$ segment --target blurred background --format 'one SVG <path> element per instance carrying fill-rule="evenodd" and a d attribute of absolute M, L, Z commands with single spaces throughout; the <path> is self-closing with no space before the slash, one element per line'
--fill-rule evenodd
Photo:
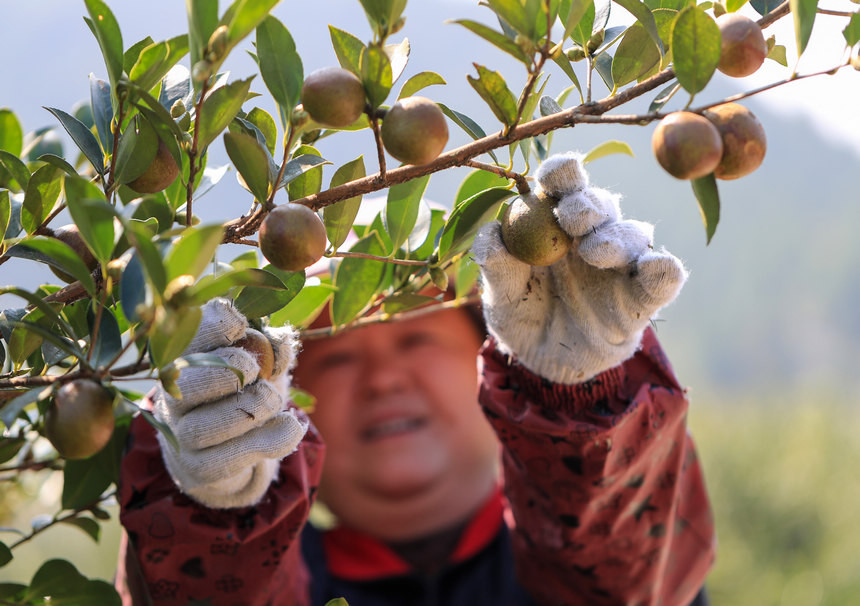
<path fill-rule="evenodd" d="M 690 427 L 697 440 L 715 510 L 720 547 L 709 584 L 714 605 L 840 606 L 860 603 L 860 526 L 856 522 L 860 499 L 860 310 L 860 237 L 860 198 L 856 176 L 860 167 L 860 74 L 848 68 L 833 76 L 820 76 L 779 87 L 743 101 L 762 121 L 768 137 L 768 153 L 759 171 L 737 181 L 719 183 L 722 202 L 721 221 L 709 246 L 690 184 L 673 179 L 656 164 L 649 147 L 653 126 L 580 125 L 554 134 L 551 151 L 586 150 L 614 138 L 629 143 L 636 157 L 610 156 L 589 165 L 593 183 L 624 193 L 622 206 L 627 216 L 656 223 L 656 241 L 683 259 L 692 275 L 679 300 L 663 312 L 655 328 L 691 398 Z M 69 110 L 89 97 L 88 74 L 107 78 L 97 44 L 83 21 L 84 3 L 65 0 L 0 1 L 0 49 L 2 53 L 0 106 L 13 109 L 26 131 L 54 125 L 69 157 L 73 150 L 64 132 L 42 105 Z M 474 61 L 502 73 L 514 92 L 526 82 L 522 66 L 448 19 L 469 18 L 492 24 L 490 12 L 470 0 L 411 1 L 406 10 L 406 26 L 393 40 L 409 37 L 412 51 L 401 82 L 423 70 L 437 71 L 448 83 L 420 93 L 472 117 L 489 133 L 499 129 L 495 118 L 466 81 Z M 69 558 L 87 575 L 110 579 L 115 569 L 118 523 L 111 521 L 96 544 L 72 527 L 53 529 L 15 550 L 14 562 L 0 570 L 0 581 L 27 582 L 41 562 L 51 557 Z M 326 24 L 330 23 L 367 41 L 371 33 L 357 1 L 317 0 L 313 3 L 282 2 L 273 13 L 291 30 L 306 72 L 336 63 Z M 57 511 L 62 482 L 58 473 L 30 473 L 20 487 L 0 484 L 0 527 L 28 528 L 34 516 Z M 174 0 L 110 3 L 122 30 L 125 48 L 148 35 L 159 41 L 186 31 L 185 4 Z M 718 74 L 693 104 L 702 104 L 788 77 L 797 59 L 790 16 L 766 31 L 787 47 L 789 70 L 771 61 L 750 78 L 732 79 Z M 843 20 L 819 14 L 808 50 L 797 67 L 801 74 L 834 67 L 844 60 Z M 222 222 L 246 211 L 250 200 L 230 172 L 194 209 L 205 222 Z M 319 142 L 322 155 L 338 165 L 364 154 L 369 171 L 376 153 L 367 131 L 343 134 Z M 427 197 L 449 206 L 467 169 L 433 175 Z M 0 283 L 33 287 L 50 279 L 13 260 L 0 267 Z M 257 71 L 249 55 L 238 49 L 224 65 L 237 79 Z M 556 96 L 571 83 L 553 64 L 545 94 Z M 657 90 L 615 112 L 644 113 Z M 210 149 L 209 167 L 228 163 L 220 139 Z M 821 0 L 822 7 L 850 12 L 858 7 L 847 0 Z M 471 140 L 452 123 L 448 150 Z M 265 94 L 253 102 L 272 112 L 259 76 L 251 89 Z M 612 24 L 630 22 L 630 16 L 613 4 Z M 680 92 L 666 109 L 680 109 L 689 99 Z M 595 99 L 608 93 L 595 76 Z M 334 169 L 329 165 L 323 175 L 326 184 Z"/>

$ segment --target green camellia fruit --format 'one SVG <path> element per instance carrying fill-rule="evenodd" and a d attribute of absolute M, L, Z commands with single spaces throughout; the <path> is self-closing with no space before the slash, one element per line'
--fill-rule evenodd
<path fill-rule="evenodd" d="M 262 254 L 273 266 L 286 271 L 299 271 L 311 265 L 320 259 L 325 251 L 327 241 L 325 227 L 317 215 L 309 208 L 300 204 L 288 203 L 277 207 L 269 213 L 262 223 L 259 230 L 259 243 Z"/>
<path fill-rule="evenodd" d="M 62 386 L 58 391 L 45 416 L 45 435 L 60 454 L 67 459 L 80 459 L 89 457 L 102 450 L 111 438 L 114 427 L 113 395 L 97 382 L 90 379 L 77 379 Z"/>
<path fill-rule="evenodd" d="M 573 240 L 560 226 L 553 212 L 558 200 L 542 192 L 532 192 L 514 200 L 506 209 L 501 220 L 501 230 L 502 240 L 509 253 L 522 262 L 535 266 L 548 266 L 562 258 L 569 250 Z"/>
<path fill-rule="evenodd" d="M 678 111 L 670 114 L 661 120 L 652 136 L 652 150 L 661 166 L 670 174 L 679 179 L 696 179 L 712 173 L 720 162 L 723 151 L 723 144 L 718 130 L 708 119 L 699 114 L 685 111 Z"/>
<path fill-rule="evenodd" d="M 333 128 L 345 128 L 355 122 L 364 111 L 366 104 L 364 87 L 358 77 L 348 70 L 338 67 L 325 67 L 311 73 L 304 81 L 301 92 L 301 100 L 303 108 L 315 122 Z"/>
<path fill-rule="evenodd" d="M 91 272 L 99 264 L 84 242 L 80 234 L 78 227 L 74 224 L 68 224 L 53 230 L 54 237 L 71 247 Z M 74 277 L 52 266 L 49 266 L 52 272 L 60 279 L 66 282 L 75 282 Z"/>
<path fill-rule="evenodd" d="M 383 145 L 390 155 L 406 164 L 422 165 L 432 161 L 443 151 L 448 139 L 448 129 L 444 114 L 436 103 L 426 98 L 418 96 L 412 96 L 397 101 L 387 112 L 382 122 L 381 135 Z"/>
<path fill-rule="evenodd" d="M 704 116 L 719 130 L 723 144 L 723 152 L 720 162 L 713 172 L 717 178 L 728 180 L 740 178 L 756 170 L 763 161 L 767 146 L 764 128 L 753 113 L 743 106 L 736 103 L 726 103 L 705 111 Z"/>
<path fill-rule="evenodd" d="M 768 53 L 767 44 L 760 27 L 755 21 L 737 13 L 727 13 L 715 19 L 721 34 L 721 51 L 718 69 L 724 74 L 734 77 L 744 77 L 750 75 L 759 69 Z"/>
<path fill-rule="evenodd" d="M 161 192 L 174 182 L 179 173 L 179 168 L 165 143 L 160 139 L 155 157 L 147 169 L 138 177 L 126 185 L 137 193 L 144 194 Z"/>

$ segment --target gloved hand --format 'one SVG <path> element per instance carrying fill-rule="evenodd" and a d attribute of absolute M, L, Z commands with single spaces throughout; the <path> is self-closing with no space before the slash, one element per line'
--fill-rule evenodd
<path fill-rule="evenodd" d="M 678 259 L 664 250 L 652 250 L 653 226 L 642 222 L 621 219 L 618 195 L 591 186 L 577 153 L 550 156 L 538 169 L 535 180 L 543 191 L 559 200 L 555 213 L 560 225 L 574 240 L 570 251 L 558 261 L 547 267 L 530 266 L 511 256 L 503 244 L 499 222 L 493 222 L 481 227 L 471 249 L 482 274 L 482 302 L 487 325 L 502 352 L 513 355 L 528 369 L 553 382 L 567 384 L 583 382 L 631 357 L 638 347 L 644 330 L 659 309 L 674 300 L 686 279 L 687 273 Z"/>
<path fill-rule="evenodd" d="M 200 328 L 185 353 L 207 352 L 221 357 L 244 374 L 245 383 L 243 388 L 236 374 L 227 368 L 191 367 L 183 369 L 177 381 L 183 399 L 176 399 L 159 387 L 154 404 L 153 415 L 170 427 L 180 445 L 178 452 L 160 432 L 158 437 L 166 467 L 180 490 L 208 507 L 227 508 L 253 505 L 259 501 L 277 475 L 280 459 L 294 451 L 307 430 L 309 422 L 303 412 L 287 407 L 290 374 L 299 345 L 296 332 L 290 327 L 264 330 L 274 349 L 274 365 L 271 380 L 258 379 L 259 368 L 255 356 L 242 348 L 230 346 L 245 335 L 248 325 L 247 320 L 225 299 L 215 299 L 204 305 Z"/>

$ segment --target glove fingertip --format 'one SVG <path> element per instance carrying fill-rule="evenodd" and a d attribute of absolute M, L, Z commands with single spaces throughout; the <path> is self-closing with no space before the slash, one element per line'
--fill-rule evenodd
<path fill-rule="evenodd" d="M 565 193 L 588 186 L 588 176 L 582 164 L 582 154 L 575 152 L 565 152 L 567 153 L 553 155 L 542 162 L 535 174 L 535 178 L 545 192 L 556 197 L 560 197 Z"/>
<path fill-rule="evenodd" d="M 676 298 L 687 279 L 689 274 L 679 259 L 664 250 L 658 251 L 650 251 L 638 259 L 636 279 L 646 296 L 651 299 L 655 307 L 661 307 L 671 302 Z"/>

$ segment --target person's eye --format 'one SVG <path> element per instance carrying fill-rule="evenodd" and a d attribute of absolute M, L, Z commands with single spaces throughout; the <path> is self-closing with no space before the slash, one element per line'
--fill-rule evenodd
<path fill-rule="evenodd" d="M 403 335 L 399 341 L 400 347 L 403 349 L 410 349 L 433 344 L 436 342 L 434 335 L 429 332 L 417 331 Z"/>
<path fill-rule="evenodd" d="M 322 370 L 327 370 L 331 368 L 342 367 L 356 363 L 359 359 L 358 352 L 351 350 L 341 350 L 339 351 L 334 351 L 324 354 L 317 362 L 317 366 Z"/>

